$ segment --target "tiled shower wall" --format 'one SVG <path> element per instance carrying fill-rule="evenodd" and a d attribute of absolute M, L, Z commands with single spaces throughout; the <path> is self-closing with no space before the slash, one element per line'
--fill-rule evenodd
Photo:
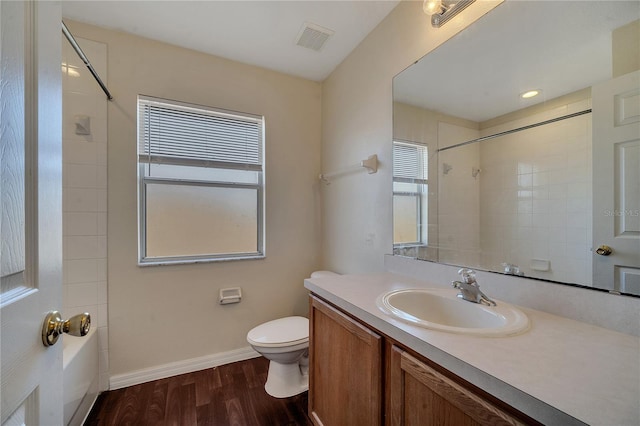
<path fill-rule="evenodd" d="M 85 311 L 91 314 L 93 327 L 97 329 L 99 341 L 99 390 L 108 390 L 109 371 L 108 351 L 107 294 L 108 289 L 107 260 L 107 100 L 99 86 L 67 40 L 63 38 L 62 62 L 63 84 L 63 277 L 64 304 L 63 317 L 67 318 Z M 107 80 L 107 45 L 77 37 L 79 44 L 102 79 Z M 82 116 L 88 117 L 90 124 L 90 135 L 77 134 L 75 123 Z"/>
<path fill-rule="evenodd" d="M 502 262 L 517 264 L 526 276 L 588 285 L 592 285 L 591 244 L 592 193 L 591 182 L 591 113 L 482 142 L 480 150 L 481 175 L 480 222 L 483 263 L 498 271 Z M 488 135 L 584 110 L 590 108 L 590 100 L 586 99 L 518 120 L 483 130 L 483 135 Z M 548 260 L 549 271 L 542 271 L 536 268 L 544 268 Z"/>

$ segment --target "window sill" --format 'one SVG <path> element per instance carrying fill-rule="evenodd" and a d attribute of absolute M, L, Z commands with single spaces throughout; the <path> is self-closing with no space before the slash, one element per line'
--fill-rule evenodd
<path fill-rule="evenodd" d="M 261 254 L 246 254 L 230 257 L 208 258 L 187 258 L 183 257 L 179 258 L 156 258 L 144 260 L 138 260 L 138 266 L 142 267 L 155 266 L 178 265 L 191 264 L 235 261 L 244 260 L 256 260 L 265 259 L 267 255 Z"/>

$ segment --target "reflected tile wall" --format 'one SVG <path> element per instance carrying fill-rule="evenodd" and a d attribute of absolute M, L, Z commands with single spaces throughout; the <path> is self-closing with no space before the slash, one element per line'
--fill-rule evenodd
<path fill-rule="evenodd" d="M 474 171 L 480 167 L 479 160 L 480 144 L 472 144 L 439 152 L 438 161 L 438 261 L 443 263 L 475 267 L 479 265 L 481 249 L 480 244 L 480 180 L 477 174 L 474 178 Z M 438 125 L 438 142 L 440 148 L 475 139 L 480 136 L 478 130 L 440 121 Z"/>
<path fill-rule="evenodd" d="M 65 318 L 86 311 L 92 315 L 92 326 L 97 328 L 99 343 L 99 390 L 108 390 L 109 373 L 108 356 L 108 333 L 107 296 L 108 290 L 107 259 L 107 101 L 104 94 L 83 63 L 67 41 L 63 39 L 62 65 L 63 81 L 63 237 L 64 309 L 63 314 Z M 107 45 L 77 37 L 79 44 L 103 80 L 107 79 Z M 91 135 L 76 135 L 75 120 L 76 115 L 90 116 Z"/>
<path fill-rule="evenodd" d="M 480 238 L 484 262 L 499 270 L 503 262 L 515 264 L 528 276 L 591 285 L 591 147 L 591 115 L 589 114 L 482 142 L 480 151 L 482 172 L 480 209 L 481 224 Z M 567 105 L 530 117 L 484 130 L 482 134 L 492 134 L 588 108 L 591 102 L 585 101 Z M 533 270 L 532 265 L 539 261 L 550 261 L 549 271 Z"/>

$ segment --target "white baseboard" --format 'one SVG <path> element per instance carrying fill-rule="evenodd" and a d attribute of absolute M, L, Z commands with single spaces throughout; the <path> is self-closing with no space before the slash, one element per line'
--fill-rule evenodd
<path fill-rule="evenodd" d="M 179 361 L 122 374 L 116 375 L 110 377 L 110 390 L 118 389 L 151 381 L 214 367 L 230 363 L 258 357 L 261 355 L 248 346 L 247 347 L 225 352 Z"/>

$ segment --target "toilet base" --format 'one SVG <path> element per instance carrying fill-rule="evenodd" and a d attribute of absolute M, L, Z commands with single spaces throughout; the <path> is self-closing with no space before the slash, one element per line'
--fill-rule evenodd
<path fill-rule="evenodd" d="M 283 364 L 274 361 L 270 361 L 267 379 L 265 386 L 265 391 L 270 395 L 276 398 L 285 398 L 294 396 L 308 390 L 308 381 L 307 366 L 305 373 L 302 372 L 299 363 Z"/>

